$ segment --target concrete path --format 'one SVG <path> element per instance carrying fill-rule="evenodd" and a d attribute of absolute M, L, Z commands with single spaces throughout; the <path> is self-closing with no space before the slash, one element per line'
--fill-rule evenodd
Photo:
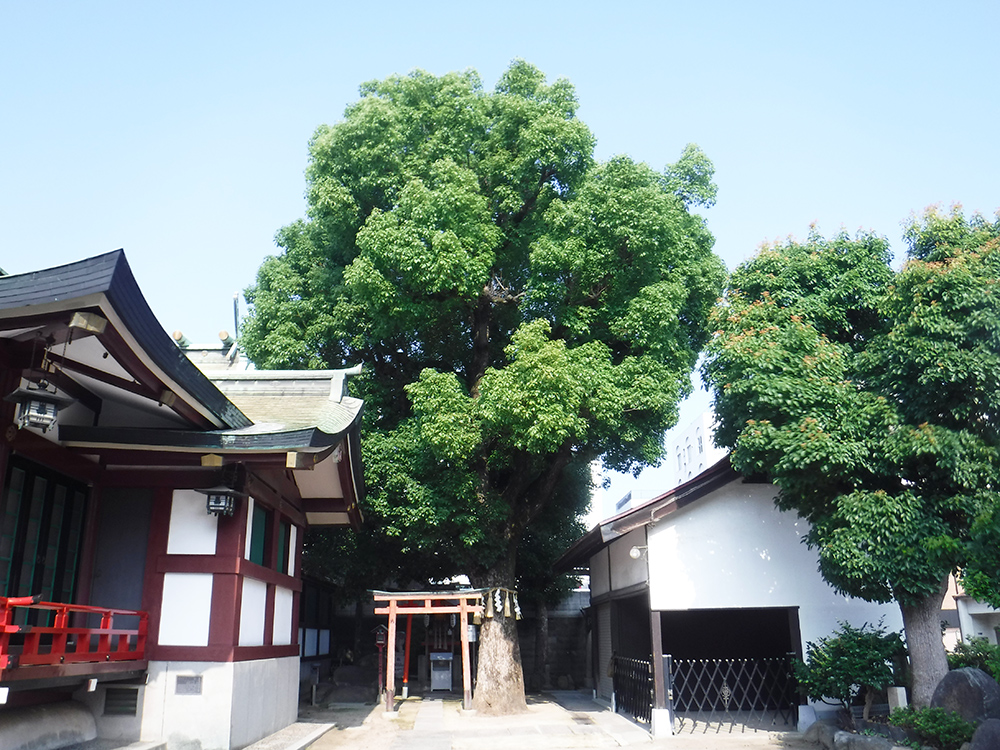
<path fill-rule="evenodd" d="M 382 707 L 340 705 L 326 708 L 305 709 L 299 720 L 335 722 L 336 727 L 314 741 L 309 747 L 313 750 L 560 750 L 574 748 L 620 748 L 690 750 L 740 750 L 746 748 L 763 748 L 793 750 L 817 750 L 816 746 L 806 743 L 796 733 L 758 732 L 713 732 L 662 738 L 654 741 L 644 728 L 592 700 L 588 693 L 560 692 L 529 698 L 528 713 L 502 717 L 486 717 L 463 711 L 458 697 L 414 696 L 400 703 L 396 713 L 386 714 Z"/>

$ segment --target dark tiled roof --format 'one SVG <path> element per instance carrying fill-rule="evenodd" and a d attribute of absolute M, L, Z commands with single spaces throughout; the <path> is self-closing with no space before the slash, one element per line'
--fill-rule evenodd
<path fill-rule="evenodd" d="M 70 309 L 83 304 L 100 304 L 100 296 L 104 297 L 135 340 L 140 342 L 146 355 L 168 378 L 174 381 L 227 428 L 248 427 L 252 422 L 207 379 L 188 359 L 159 324 L 140 291 L 122 250 L 108 253 L 65 265 L 28 273 L 0 277 L 0 316 L 30 315 L 36 310 Z"/>

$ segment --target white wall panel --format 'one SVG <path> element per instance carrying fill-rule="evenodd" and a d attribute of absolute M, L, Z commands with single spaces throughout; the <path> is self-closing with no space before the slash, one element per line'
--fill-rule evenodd
<path fill-rule="evenodd" d="M 158 640 L 158 645 L 187 646 L 207 646 L 208 642 L 211 611 L 213 575 L 209 573 L 165 573 Z"/>
<path fill-rule="evenodd" d="M 273 623 L 273 645 L 288 645 L 292 643 L 292 625 L 293 593 L 289 588 L 275 587 L 275 601 Z"/>
<path fill-rule="evenodd" d="M 216 551 L 218 519 L 214 514 L 209 514 L 206 509 L 207 496 L 193 490 L 174 490 L 172 499 L 167 546 L 167 554 L 190 554 L 213 555 Z"/>
<path fill-rule="evenodd" d="M 304 647 L 303 654 L 307 657 L 313 657 L 319 655 L 318 630 L 314 628 L 308 628 L 304 630 Z"/>
<path fill-rule="evenodd" d="M 297 527 L 293 525 L 290 528 L 289 548 L 288 551 L 289 556 L 288 565 L 288 575 L 295 576 L 296 572 L 295 566 L 297 547 Z"/>
<path fill-rule="evenodd" d="M 266 600 L 267 584 L 253 579 L 245 578 L 243 582 L 239 634 L 239 646 L 258 646 L 264 644 L 264 631 L 266 612 Z"/>
<path fill-rule="evenodd" d="M 252 497 L 248 497 L 244 506 L 246 510 L 246 519 L 245 517 L 246 527 L 245 545 L 244 556 L 249 561 L 251 553 L 252 529 L 253 510 L 254 506 L 254 500 Z"/>

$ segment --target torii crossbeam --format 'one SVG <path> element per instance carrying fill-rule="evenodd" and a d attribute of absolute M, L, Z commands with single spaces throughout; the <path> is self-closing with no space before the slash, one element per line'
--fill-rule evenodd
<path fill-rule="evenodd" d="M 461 639 L 463 686 L 463 709 L 470 710 L 472 701 L 470 646 L 467 615 L 483 613 L 482 598 L 488 589 L 468 589 L 459 591 L 443 592 L 395 592 L 373 591 L 374 601 L 379 602 L 388 602 L 387 606 L 376 608 L 375 614 L 387 614 L 389 618 L 387 642 L 386 712 L 394 712 L 396 618 L 398 614 L 412 615 L 417 614 L 457 614 Z"/>

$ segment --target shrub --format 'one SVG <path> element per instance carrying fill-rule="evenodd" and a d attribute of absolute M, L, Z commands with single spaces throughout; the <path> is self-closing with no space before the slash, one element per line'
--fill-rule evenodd
<path fill-rule="evenodd" d="M 987 672 L 992 678 L 1000 680 L 1000 646 L 992 644 L 984 637 L 972 637 L 966 642 L 961 642 L 957 644 L 953 652 L 947 654 L 949 669 L 957 669 L 967 667 L 975 667 Z"/>
<path fill-rule="evenodd" d="M 894 710 L 888 719 L 890 723 L 905 729 L 915 731 L 922 743 L 941 750 L 958 750 L 966 742 L 971 741 L 975 728 L 974 724 L 965 720 L 957 713 L 948 711 L 939 707 L 916 708 L 909 706 Z"/>
<path fill-rule="evenodd" d="M 865 624 L 858 629 L 842 621 L 840 627 L 832 636 L 807 643 L 806 662 L 795 663 L 795 675 L 801 687 L 812 700 L 835 699 L 847 710 L 862 690 L 866 691 L 865 716 L 866 720 L 876 691 L 884 689 L 893 682 L 892 661 L 906 652 L 899 632 L 886 633 L 881 621 L 875 626 Z"/>

